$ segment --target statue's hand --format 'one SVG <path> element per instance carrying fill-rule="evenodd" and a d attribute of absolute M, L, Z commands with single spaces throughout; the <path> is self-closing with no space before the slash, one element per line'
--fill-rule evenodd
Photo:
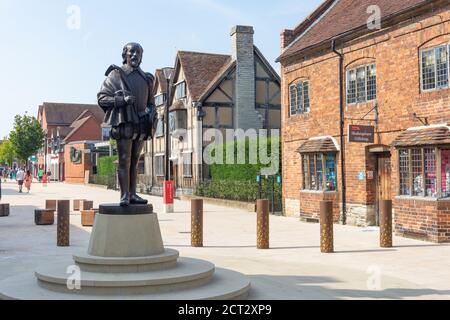
<path fill-rule="evenodd" d="M 129 105 L 134 105 L 136 102 L 136 98 L 133 96 L 126 96 L 124 99 L 126 104 Z"/>

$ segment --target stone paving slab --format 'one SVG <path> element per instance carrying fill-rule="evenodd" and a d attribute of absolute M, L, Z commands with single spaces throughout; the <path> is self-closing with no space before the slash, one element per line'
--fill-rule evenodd
<path fill-rule="evenodd" d="M 379 232 L 377 228 L 361 228 L 335 225 L 335 254 L 320 254 L 319 225 L 303 223 L 294 218 L 271 216 L 271 250 L 256 250 L 256 214 L 247 211 L 205 204 L 205 225 L 204 248 L 190 248 L 190 202 L 175 201 L 175 214 L 163 214 L 162 198 L 145 196 L 152 204 L 159 216 L 163 238 L 167 247 L 179 250 L 182 256 L 207 260 L 222 268 L 226 268 L 247 274 L 251 278 L 252 284 L 250 299 L 330 300 L 343 299 L 450 299 L 450 245 L 440 245 L 396 237 L 394 241 L 395 247 L 391 249 L 379 249 L 378 244 Z M 3 185 L 3 203 L 11 203 L 11 217 L 0 218 L 0 280 L 25 272 L 33 273 L 36 267 L 52 259 L 62 259 L 76 253 L 86 253 L 91 229 L 82 227 L 80 212 L 71 212 L 71 248 L 56 248 L 56 225 L 39 227 L 34 225 L 34 208 L 44 208 L 46 199 L 68 200 L 82 198 L 94 201 L 94 208 L 103 203 L 117 202 L 118 192 L 86 186 L 52 183 L 45 188 L 35 182 L 31 194 L 19 194 L 15 183 L 9 182 Z"/>

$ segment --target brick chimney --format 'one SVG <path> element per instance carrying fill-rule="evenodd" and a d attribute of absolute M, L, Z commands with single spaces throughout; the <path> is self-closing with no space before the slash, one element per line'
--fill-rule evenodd
<path fill-rule="evenodd" d="M 285 29 L 281 34 L 281 51 L 283 51 L 286 47 L 290 45 L 294 39 L 294 32 L 293 30 L 289 30 Z"/>
<path fill-rule="evenodd" d="M 232 45 L 232 57 L 236 62 L 237 68 L 235 90 L 236 99 L 235 104 L 235 125 L 237 129 L 242 129 L 246 130 L 251 128 L 258 129 L 262 128 L 262 122 L 257 113 L 255 108 L 256 102 L 255 73 L 254 40 L 254 29 L 250 26 L 234 26 L 231 31 Z"/>

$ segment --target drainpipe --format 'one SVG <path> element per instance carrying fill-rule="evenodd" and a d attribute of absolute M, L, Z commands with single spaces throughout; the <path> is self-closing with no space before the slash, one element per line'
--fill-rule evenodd
<path fill-rule="evenodd" d="M 345 158 L 345 143 L 344 132 L 345 120 L 344 97 L 344 55 L 336 50 L 336 41 L 334 38 L 332 41 L 332 50 L 335 54 L 339 56 L 339 78 L 340 100 L 340 134 L 341 156 L 341 188 L 342 196 L 341 194 L 342 202 L 342 224 L 345 225 L 347 224 L 347 212 L 346 181 Z"/>

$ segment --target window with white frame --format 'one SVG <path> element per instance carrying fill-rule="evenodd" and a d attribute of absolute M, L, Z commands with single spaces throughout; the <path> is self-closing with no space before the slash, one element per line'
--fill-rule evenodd
<path fill-rule="evenodd" d="M 187 178 L 193 177 L 192 176 L 192 153 L 184 153 L 183 156 L 183 176 Z"/>
<path fill-rule="evenodd" d="M 157 126 L 155 135 L 158 139 L 159 138 L 164 136 L 164 121 L 163 119 L 159 119 L 157 123 Z"/>
<path fill-rule="evenodd" d="M 421 85 L 422 91 L 427 91 L 450 87 L 449 86 L 449 57 L 450 45 L 443 45 L 445 46 L 434 47 L 436 48 L 426 49 L 421 51 Z"/>
<path fill-rule="evenodd" d="M 165 156 L 163 155 L 158 155 L 160 156 L 155 156 L 155 175 L 158 177 L 164 177 L 165 175 L 164 168 Z"/>
<path fill-rule="evenodd" d="M 310 98 L 309 85 L 309 81 L 301 81 L 294 84 L 291 84 L 289 88 L 290 94 L 290 116 L 308 113 L 310 112 Z"/>
<path fill-rule="evenodd" d="M 186 82 L 184 81 L 177 84 L 176 83 L 175 92 L 175 98 L 178 100 L 186 97 Z"/>
<path fill-rule="evenodd" d="M 156 106 L 160 106 L 164 105 L 165 101 L 165 94 L 160 94 L 155 96 L 155 104 Z"/>
<path fill-rule="evenodd" d="M 370 64 L 351 69 L 347 71 L 347 104 L 352 104 L 363 103 L 373 101 L 377 99 L 376 64 Z"/>

